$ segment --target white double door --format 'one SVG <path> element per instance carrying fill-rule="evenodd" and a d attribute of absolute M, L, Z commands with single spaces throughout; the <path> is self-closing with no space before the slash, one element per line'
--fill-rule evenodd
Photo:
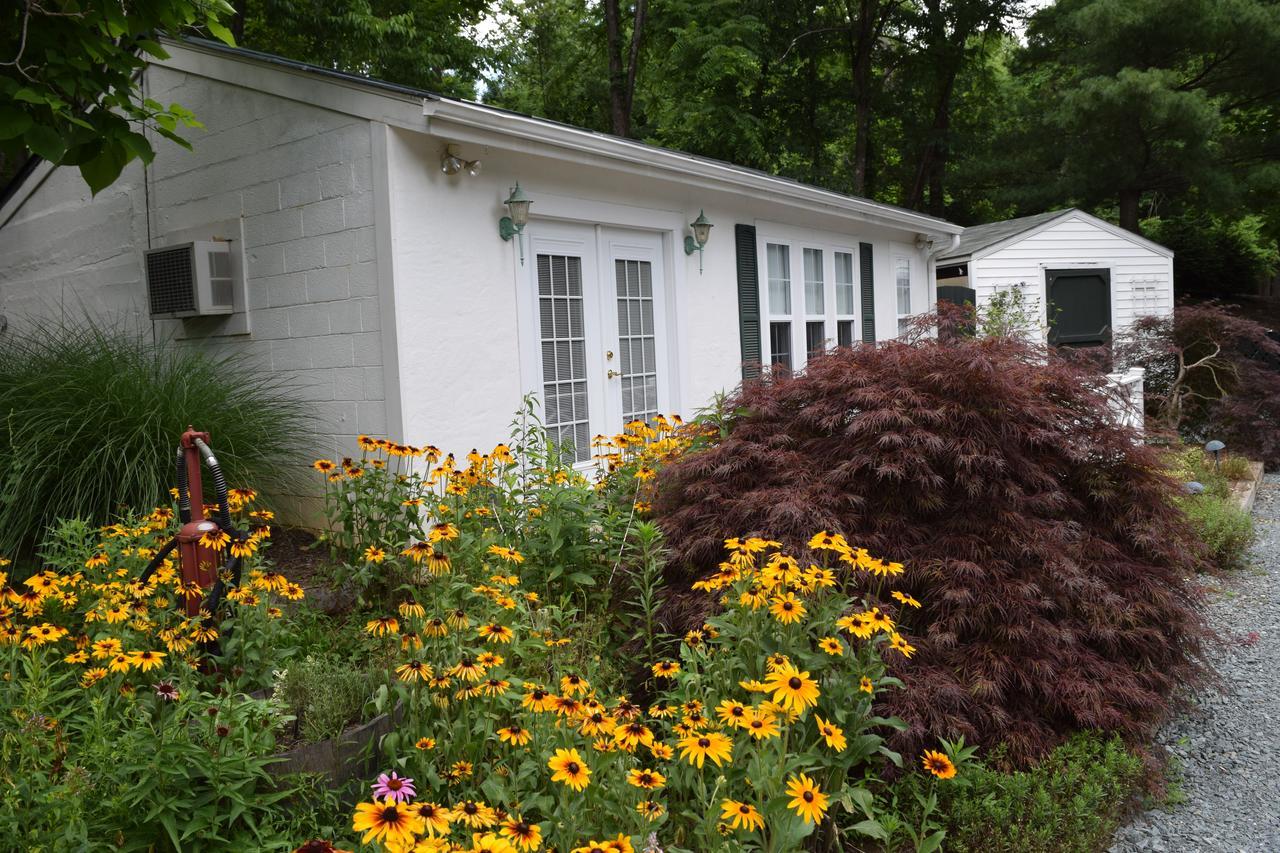
<path fill-rule="evenodd" d="M 525 384 L 541 401 L 548 433 L 561 447 L 567 459 L 579 464 L 591 460 L 593 435 L 618 433 L 631 420 L 648 420 L 669 408 L 669 371 L 666 328 L 666 294 L 661 236 L 655 233 L 541 221 L 526 228 L 527 249 L 521 302 L 524 306 L 521 336 L 525 344 Z"/>

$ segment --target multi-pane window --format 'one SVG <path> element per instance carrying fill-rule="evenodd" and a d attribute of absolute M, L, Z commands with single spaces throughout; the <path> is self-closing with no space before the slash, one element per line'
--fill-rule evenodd
<path fill-rule="evenodd" d="M 806 317 L 805 330 L 806 350 L 807 358 L 812 358 L 822 353 L 826 347 L 825 314 L 825 285 L 822 249 L 804 248 L 802 252 L 804 284 L 804 310 Z"/>
<path fill-rule="evenodd" d="M 909 322 L 909 316 L 911 312 L 911 283 L 910 260 L 905 257 L 895 257 L 894 262 L 894 270 L 896 286 L 898 322 L 898 330 L 900 335 L 904 333 Z"/>
<path fill-rule="evenodd" d="M 791 314 L 791 286 L 790 249 L 788 245 L 771 243 L 766 245 L 767 269 L 768 310 L 771 317 L 789 318 Z M 792 366 L 791 323 L 774 321 L 769 324 L 770 344 L 770 364 L 788 368 Z"/>
<path fill-rule="evenodd" d="M 658 415 L 656 342 L 655 338 L 652 275 L 652 264 L 648 261 L 616 259 L 615 263 L 623 424 L 637 420 L 649 421 Z"/>
<path fill-rule="evenodd" d="M 836 251 L 834 256 L 835 311 L 836 315 L 837 345 L 843 347 L 852 346 L 854 342 L 856 301 L 854 274 L 854 259 L 852 253 Z"/>
<path fill-rule="evenodd" d="M 587 461 L 590 456 L 590 438 L 585 348 L 585 330 L 581 258 L 574 256 L 539 254 L 537 260 L 538 310 L 539 316 L 545 422 L 549 438 L 559 446 L 565 460 L 570 463 Z"/>

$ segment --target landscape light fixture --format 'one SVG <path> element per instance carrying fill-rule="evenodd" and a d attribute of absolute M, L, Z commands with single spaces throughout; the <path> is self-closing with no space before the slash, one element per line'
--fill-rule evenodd
<path fill-rule="evenodd" d="M 710 230 L 714 225 L 706 218 L 704 210 L 700 210 L 699 216 L 689 225 L 693 232 L 693 236 L 686 236 L 684 248 L 687 256 L 696 251 L 699 253 L 699 271 L 701 275 L 703 268 L 702 250 L 709 239 Z"/>
<path fill-rule="evenodd" d="M 1219 468 L 1221 451 L 1225 449 L 1225 445 L 1222 441 L 1214 439 L 1206 443 L 1204 449 L 1213 454 L 1215 462 L 1215 473 Z"/>
<path fill-rule="evenodd" d="M 457 154 L 455 145 L 448 145 L 441 159 L 441 169 L 444 174 L 453 176 L 465 169 L 470 176 L 477 176 L 481 173 L 482 165 L 481 160 L 466 160 Z"/>
<path fill-rule="evenodd" d="M 520 237 L 528 221 L 530 207 L 533 202 L 524 193 L 518 182 L 504 203 L 510 214 L 501 218 L 499 222 L 499 234 L 504 241 L 509 241 L 514 237 Z M 524 256 L 523 241 L 519 240 L 520 262 L 524 266 Z"/>

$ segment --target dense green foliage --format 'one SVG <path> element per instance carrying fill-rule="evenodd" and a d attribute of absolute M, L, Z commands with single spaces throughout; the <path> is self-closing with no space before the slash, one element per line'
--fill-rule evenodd
<path fill-rule="evenodd" d="M 1244 457 L 1227 455 L 1216 467 L 1203 450 L 1197 447 L 1190 447 L 1175 456 L 1174 474 L 1182 482 L 1199 481 L 1206 489 L 1200 494 L 1178 496 L 1177 501 L 1199 538 L 1207 547 L 1212 564 L 1222 570 L 1237 570 L 1247 566 L 1247 552 L 1253 541 L 1253 526 L 1250 514 L 1241 509 L 1231 490 L 1231 480 L 1246 478 L 1252 474 Z"/>
<path fill-rule="evenodd" d="M 280 381 L 235 358 L 175 344 L 153 345 L 137 334 L 91 324 L 64 326 L 48 325 L 10 331 L 0 341 L 0 554 L 26 553 L 55 518 L 80 517 L 102 525 L 128 506 L 154 505 L 167 495 L 173 479 L 173 461 L 177 438 L 189 424 L 211 433 L 213 446 L 229 479 L 261 488 L 285 485 L 280 473 L 297 448 L 303 412 Z"/>
<path fill-rule="evenodd" d="M 100 0 L 46 4 L 8 0 L 0 6 L 0 179 L 11 175 L 29 152 L 57 164 L 77 166 L 94 193 L 111 184 L 134 157 L 149 163 L 155 154 L 143 126 L 185 147 L 190 147 L 177 132 L 180 126 L 200 126 L 190 112 L 176 104 L 164 105 L 141 96 L 137 74 L 149 57 L 162 58 L 168 56 L 155 37 L 156 31 L 179 32 L 198 27 L 229 42 L 232 34 L 219 22 L 233 11 L 227 0 L 168 0 L 114 3 Z"/>
<path fill-rule="evenodd" d="M 939 786 L 939 809 L 948 830 L 947 849 L 959 853 L 1093 853 L 1106 848 L 1119 821 L 1136 801 L 1144 776 L 1143 761 L 1117 737 L 1106 738 L 1094 732 L 1085 731 L 1071 737 L 1032 769 L 1012 772 L 999 771 L 1000 751 L 996 750 L 959 785 Z M 916 776 L 900 786 L 909 790 L 922 784 Z"/>

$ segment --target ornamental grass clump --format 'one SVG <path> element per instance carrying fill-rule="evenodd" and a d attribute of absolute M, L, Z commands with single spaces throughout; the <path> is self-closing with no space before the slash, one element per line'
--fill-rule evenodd
<path fill-rule="evenodd" d="M 907 567 L 895 588 L 924 604 L 904 639 L 918 650 L 910 665 L 891 666 L 906 688 L 885 695 L 880 707 L 909 725 L 890 742 L 904 753 L 917 753 L 940 737 L 962 736 L 985 747 L 1003 743 L 1018 764 L 1040 756 L 1076 728 L 1094 728 L 1137 737 L 1166 714 L 1175 688 L 1194 679 L 1201 627 L 1188 580 L 1202 564 L 1202 551 L 1173 500 L 1177 486 L 1163 474 L 1160 456 L 1114 423 L 1096 377 L 1016 340 L 957 338 L 842 349 L 811 361 L 805 373 L 749 383 L 725 404 L 733 416 L 719 441 L 672 463 L 660 472 L 655 512 L 671 553 L 668 584 L 686 587 L 716 571 L 725 534 L 766 531 L 805 560 L 808 531 L 821 526 Z M 714 604 L 693 589 L 673 596 L 667 615 L 695 625 Z"/>
<path fill-rule="evenodd" d="M 233 356 L 211 354 L 194 346 L 176 342 L 153 344 L 139 333 L 84 321 L 73 325 L 40 324 L 6 332 L 0 339 L 0 552 L 12 557 L 27 555 L 55 519 L 78 517 L 105 525 L 128 507 L 155 505 L 166 498 L 173 475 L 176 439 L 191 424 L 210 433 L 220 462 L 229 479 L 276 491 L 288 485 L 283 478 L 295 456 L 305 412 L 280 380 Z"/>

